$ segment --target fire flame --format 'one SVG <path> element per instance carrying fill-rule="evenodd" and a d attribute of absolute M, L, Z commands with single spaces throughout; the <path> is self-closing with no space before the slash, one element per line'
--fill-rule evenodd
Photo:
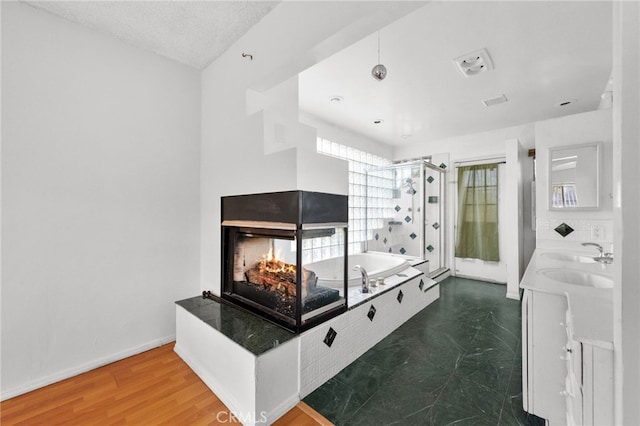
<path fill-rule="evenodd" d="M 274 253 L 273 248 L 270 248 L 268 254 L 264 255 L 262 260 L 260 262 L 260 270 L 272 273 L 296 273 L 296 266 L 294 265 L 288 264 L 284 261 L 280 259 L 281 255 L 280 253 Z"/>

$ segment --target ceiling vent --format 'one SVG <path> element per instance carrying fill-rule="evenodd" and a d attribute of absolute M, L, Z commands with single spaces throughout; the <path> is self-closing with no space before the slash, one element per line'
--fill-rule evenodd
<path fill-rule="evenodd" d="M 501 96 L 493 98 L 483 100 L 482 103 L 486 106 L 484 107 L 488 107 L 496 105 L 507 102 L 508 100 L 504 94 L 501 95 Z"/>
<path fill-rule="evenodd" d="M 460 72 L 466 77 L 474 76 L 486 71 L 493 69 L 493 65 L 486 49 L 480 49 L 466 54 L 454 59 L 453 60 Z"/>

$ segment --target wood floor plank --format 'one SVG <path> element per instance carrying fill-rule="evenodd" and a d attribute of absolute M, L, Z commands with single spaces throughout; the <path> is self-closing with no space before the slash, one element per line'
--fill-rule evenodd
<path fill-rule="evenodd" d="M 1 426 L 26 425 L 142 425 L 215 425 L 240 424 L 230 413 L 228 409 L 175 353 L 171 343 L 122 360 L 0 403 L 0 422 Z M 277 426 L 323 426 L 332 424 L 302 402 L 276 422 Z"/>

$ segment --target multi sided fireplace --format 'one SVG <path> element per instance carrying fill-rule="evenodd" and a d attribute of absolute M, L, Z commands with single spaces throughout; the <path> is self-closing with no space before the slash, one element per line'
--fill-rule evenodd
<path fill-rule="evenodd" d="M 222 298 L 275 322 L 295 332 L 300 332 L 346 311 L 347 303 L 347 241 L 348 197 L 339 195 L 302 191 L 281 192 L 222 197 Z M 331 274 L 325 282 L 313 263 L 326 258 L 334 258 L 332 272 L 323 268 L 322 274 Z M 335 289 L 336 277 L 342 285 Z"/>

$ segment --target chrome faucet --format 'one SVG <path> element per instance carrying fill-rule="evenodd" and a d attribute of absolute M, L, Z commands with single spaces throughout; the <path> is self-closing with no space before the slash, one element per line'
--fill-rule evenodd
<path fill-rule="evenodd" d="M 604 253 L 603 247 L 599 244 L 590 242 L 585 242 L 587 243 L 582 243 L 582 246 L 593 246 L 597 248 L 600 254 L 600 257 L 602 257 Z"/>
<path fill-rule="evenodd" d="M 600 244 L 589 242 L 585 242 L 587 243 L 582 243 L 582 246 L 593 246 L 597 248 L 599 252 L 599 256 L 595 257 L 594 256 L 594 260 L 600 263 L 607 264 L 609 264 L 613 262 L 613 254 L 611 253 L 605 253 L 603 248 Z"/>
<path fill-rule="evenodd" d="M 364 293 L 369 293 L 369 280 L 368 275 L 365 268 L 363 266 L 359 265 L 355 265 L 353 269 L 354 270 L 359 270 L 361 273 L 361 292 Z"/>

